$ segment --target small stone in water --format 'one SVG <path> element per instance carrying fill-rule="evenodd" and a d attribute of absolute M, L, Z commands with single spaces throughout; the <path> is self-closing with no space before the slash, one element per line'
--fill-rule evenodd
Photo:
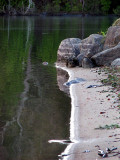
<path fill-rule="evenodd" d="M 44 62 L 41 64 L 45 65 L 48 65 L 48 62 Z"/>

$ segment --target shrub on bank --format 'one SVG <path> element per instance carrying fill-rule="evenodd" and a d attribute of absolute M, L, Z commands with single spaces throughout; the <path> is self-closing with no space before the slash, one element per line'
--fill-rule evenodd
<path fill-rule="evenodd" d="M 118 7 L 115 9 L 113 9 L 114 14 L 119 15 L 120 15 L 120 6 L 116 6 Z"/>

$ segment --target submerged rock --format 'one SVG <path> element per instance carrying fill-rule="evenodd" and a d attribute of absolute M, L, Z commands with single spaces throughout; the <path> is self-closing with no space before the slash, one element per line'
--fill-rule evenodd
<path fill-rule="evenodd" d="M 66 80 L 67 82 L 69 77 L 68 72 L 65 72 L 67 71 L 60 69 L 62 68 L 57 68 L 57 82 L 60 90 L 66 93 L 67 93 L 68 97 L 69 95 L 69 90 L 68 86 L 62 85 L 66 82 Z"/>
<path fill-rule="evenodd" d="M 44 62 L 41 64 L 45 65 L 48 65 L 48 62 Z"/>

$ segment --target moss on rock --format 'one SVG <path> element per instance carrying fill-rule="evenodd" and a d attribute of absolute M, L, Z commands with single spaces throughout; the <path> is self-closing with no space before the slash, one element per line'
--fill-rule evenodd
<path fill-rule="evenodd" d="M 120 26 L 120 18 L 118 19 L 114 22 L 112 26 Z"/>

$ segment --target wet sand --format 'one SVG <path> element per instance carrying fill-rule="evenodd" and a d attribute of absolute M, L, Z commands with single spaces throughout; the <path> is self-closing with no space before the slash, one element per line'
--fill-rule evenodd
<path fill-rule="evenodd" d="M 116 152 L 120 150 L 120 128 L 112 129 L 100 129 L 99 126 L 104 127 L 105 125 L 109 125 L 109 126 L 118 124 L 119 125 L 120 125 L 120 121 L 119 116 L 120 118 L 119 109 L 118 111 L 117 93 L 113 93 L 112 91 L 112 87 L 110 86 L 104 86 L 93 88 L 87 88 L 87 86 L 92 85 L 101 85 L 101 84 L 100 80 L 106 78 L 106 77 L 105 73 L 100 74 L 100 75 L 96 72 L 97 68 L 90 70 L 91 69 L 75 68 L 69 68 L 63 67 L 61 68 L 65 70 L 69 73 L 69 77 L 70 76 L 68 81 L 73 80 L 77 77 L 86 79 L 86 81 L 81 83 L 72 84 L 70 87 L 71 104 L 71 108 L 70 131 L 70 139 L 73 143 L 67 146 L 65 150 L 62 154 L 66 156 L 62 156 L 64 160 L 96 160 L 103 159 L 102 157 L 98 156 L 98 149 L 104 150 L 104 152 L 108 146 L 110 148 L 115 147 L 119 148 L 116 151 Z M 120 160 L 119 156 L 116 156 L 112 157 L 112 156 L 117 153 L 113 153 L 109 154 L 107 159 L 112 160 Z M 87 150 L 90 152 L 86 153 L 82 153 Z"/>

